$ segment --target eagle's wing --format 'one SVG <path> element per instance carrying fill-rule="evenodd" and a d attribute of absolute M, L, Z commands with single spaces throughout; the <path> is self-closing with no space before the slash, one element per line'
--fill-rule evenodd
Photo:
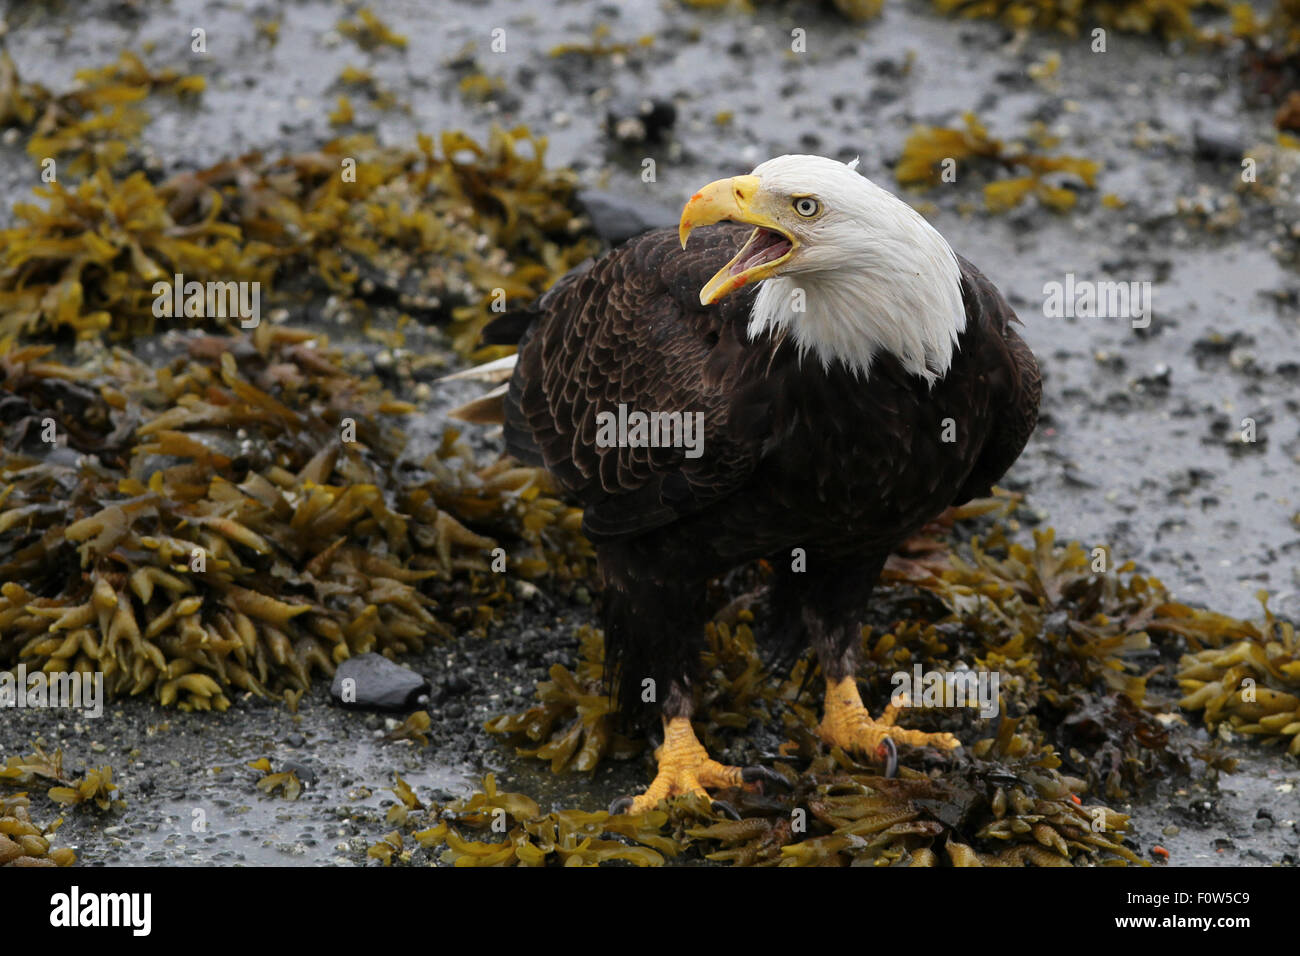
<path fill-rule="evenodd" d="M 1041 375 L 1034 354 L 1013 328 L 1019 321 L 1012 308 L 987 278 L 964 258 L 958 257 L 963 277 L 963 291 L 967 314 L 967 329 L 978 328 L 981 354 L 976 359 L 992 390 L 992 407 L 999 410 L 997 419 L 977 458 L 975 465 L 954 502 L 959 504 L 976 497 L 985 496 L 1018 458 L 1037 424 L 1041 389 Z"/>
<path fill-rule="evenodd" d="M 747 343 L 745 329 L 753 299 L 750 289 L 707 307 L 699 303 L 699 290 L 737 251 L 751 229 L 726 224 L 693 234 L 689 250 L 682 251 L 675 230 L 658 230 L 632 240 L 580 271 L 566 276 L 534 305 L 535 317 L 523 339 L 505 403 L 507 450 L 522 461 L 546 467 L 585 507 L 584 530 L 593 540 L 643 532 L 666 524 L 731 494 L 749 478 L 758 459 L 768 417 L 763 390 L 745 386 L 762 377 L 751 373 L 765 351 Z M 702 454 L 687 458 L 687 448 L 601 447 L 597 444 L 598 413 L 618 414 L 620 403 L 630 412 L 703 413 Z"/>

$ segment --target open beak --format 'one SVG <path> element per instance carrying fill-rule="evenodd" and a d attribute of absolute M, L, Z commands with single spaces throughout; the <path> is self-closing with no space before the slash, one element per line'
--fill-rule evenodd
<path fill-rule="evenodd" d="M 701 304 L 710 305 L 743 286 L 773 276 L 779 267 L 791 257 L 798 246 L 797 240 L 782 228 L 765 210 L 768 198 L 761 190 L 758 177 L 746 175 L 712 182 L 692 196 L 683 209 L 678 235 L 684 249 L 690 234 L 695 228 L 724 221 L 753 224 L 756 228 L 737 255 L 705 284 L 700 293 Z"/>

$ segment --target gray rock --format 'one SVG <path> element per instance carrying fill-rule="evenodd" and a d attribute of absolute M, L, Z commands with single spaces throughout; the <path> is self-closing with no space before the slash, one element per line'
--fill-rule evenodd
<path fill-rule="evenodd" d="M 335 700 L 347 707 L 359 709 L 374 709 L 400 711 L 414 709 L 417 697 L 430 691 L 430 685 L 422 676 L 407 668 L 397 665 L 378 654 L 370 653 L 345 660 L 336 671 L 330 690 Z M 343 700 L 343 682 L 346 678 L 355 681 L 355 700 Z"/>
<path fill-rule="evenodd" d="M 657 228 L 674 227 L 678 224 L 678 215 L 672 210 L 654 203 L 627 197 L 600 190 L 583 190 L 578 193 L 577 199 L 597 234 L 612 245 L 616 245 L 643 233 Z"/>

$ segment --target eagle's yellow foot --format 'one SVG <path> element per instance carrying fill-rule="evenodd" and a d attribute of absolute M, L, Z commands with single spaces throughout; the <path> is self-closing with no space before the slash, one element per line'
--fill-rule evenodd
<path fill-rule="evenodd" d="M 960 741 L 950 733 L 928 733 L 895 726 L 899 708 L 892 704 L 886 708 L 879 720 L 873 720 L 863 704 L 854 678 L 849 676 L 836 683 L 828 684 L 825 698 L 824 717 L 818 731 L 822 739 L 829 744 L 839 746 L 846 750 L 884 758 L 892 771 L 895 741 L 917 746 L 930 746 L 945 750 L 952 750 L 961 746 Z"/>
<path fill-rule="evenodd" d="M 638 813 L 654 809 L 663 799 L 680 794 L 693 793 L 708 798 L 707 790 L 735 787 L 758 780 L 786 783 L 780 775 L 763 767 L 740 767 L 724 765 L 710 758 L 704 746 L 698 741 L 688 718 L 679 717 L 664 720 L 664 742 L 654 753 L 658 762 L 658 772 L 653 782 L 641 795 L 617 798 L 611 805 L 610 813 Z M 735 815 L 734 811 L 722 804 L 718 805 Z"/>

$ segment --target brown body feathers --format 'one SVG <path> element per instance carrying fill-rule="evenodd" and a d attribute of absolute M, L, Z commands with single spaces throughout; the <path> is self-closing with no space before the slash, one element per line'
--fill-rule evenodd
<path fill-rule="evenodd" d="M 666 712 L 687 705 L 707 617 L 703 590 L 707 579 L 756 558 L 768 558 L 776 570 L 771 627 L 789 647 L 820 637 L 806 632 L 800 608 L 810 602 L 861 608 L 890 550 L 946 507 L 986 493 L 1019 455 L 1037 420 L 1040 380 L 1035 358 L 1013 329 L 1015 315 L 995 288 L 970 264 L 960 259 L 967 320 L 951 369 L 932 386 L 907 372 L 888 354 L 877 354 L 867 380 L 836 364 L 827 369 L 786 342 L 746 336 L 755 288 L 744 289 L 711 306 L 700 306 L 699 290 L 742 244 L 749 228 L 728 224 L 701 230 L 686 252 L 671 229 L 647 233 L 565 277 L 535 303 L 504 402 L 507 450 L 522 461 L 546 467 L 585 509 L 584 530 L 597 547 L 605 583 L 606 637 L 611 665 L 622 674 L 620 701 L 625 710 L 643 698 L 650 679 Z M 598 439 L 598 413 L 618 414 L 620 404 L 628 411 L 702 413 L 702 447 L 697 458 L 682 447 L 604 446 Z M 807 573 L 789 573 L 793 549 L 802 549 Z"/>

